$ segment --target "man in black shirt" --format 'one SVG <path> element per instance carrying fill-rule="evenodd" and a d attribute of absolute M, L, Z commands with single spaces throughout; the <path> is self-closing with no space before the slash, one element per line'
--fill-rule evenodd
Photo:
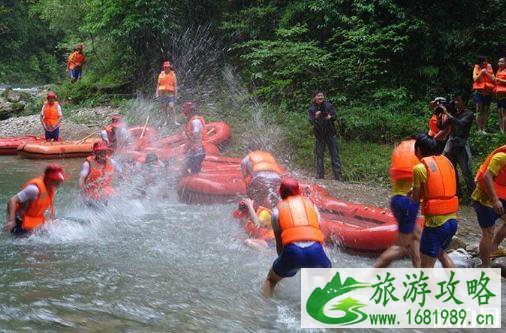
<path fill-rule="evenodd" d="M 313 131 L 316 140 L 315 147 L 317 173 L 316 177 L 320 179 L 324 178 L 324 150 L 327 145 L 331 159 L 333 173 L 336 180 L 342 180 L 341 161 L 340 163 L 339 151 L 337 142 L 336 129 L 334 123 L 336 119 L 336 110 L 330 102 L 326 101 L 323 92 L 317 92 L 309 109 L 309 120 L 313 127 Z"/>
<path fill-rule="evenodd" d="M 470 196 L 474 190 L 475 186 L 474 178 L 471 169 L 471 154 L 468 140 L 471 127 L 474 121 L 474 113 L 465 108 L 464 98 L 460 95 L 456 95 L 454 100 L 455 110 L 453 114 L 446 107 L 442 106 L 443 113 L 446 115 L 446 119 L 437 124 L 443 129 L 444 129 L 451 125 L 451 132 L 443 153 L 452 162 L 457 172 L 457 166 L 459 166 L 466 183 L 468 194 Z"/>

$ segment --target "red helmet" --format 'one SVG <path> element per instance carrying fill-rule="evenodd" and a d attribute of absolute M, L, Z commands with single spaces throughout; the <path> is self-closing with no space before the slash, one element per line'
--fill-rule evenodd
<path fill-rule="evenodd" d="M 111 125 L 114 127 L 120 127 L 122 122 L 122 118 L 121 115 L 113 115 L 111 119 Z"/>
<path fill-rule="evenodd" d="M 186 115 L 193 111 L 196 107 L 196 103 L 189 101 L 187 101 L 183 103 L 183 113 Z"/>
<path fill-rule="evenodd" d="M 300 191 L 299 184 L 297 180 L 292 178 L 283 178 L 281 182 L 281 183 L 279 191 L 281 198 L 284 199 L 288 197 L 288 196 L 292 196 L 299 195 Z"/>
<path fill-rule="evenodd" d="M 93 149 L 92 147 L 94 154 L 95 152 L 104 151 L 108 151 L 109 149 L 109 148 L 105 142 L 99 141 L 101 142 L 95 142 L 93 145 Z"/>
<path fill-rule="evenodd" d="M 47 98 L 56 98 L 56 94 L 54 92 L 50 91 L 47 93 Z"/>
<path fill-rule="evenodd" d="M 163 68 L 171 68 L 171 65 L 169 61 L 164 61 L 163 64 Z"/>
<path fill-rule="evenodd" d="M 47 165 L 45 170 L 44 173 L 44 177 L 53 180 L 57 180 L 62 181 L 65 179 L 64 175 L 64 171 L 62 167 L 60 165 L 56 164 L 51 164 Z"/>

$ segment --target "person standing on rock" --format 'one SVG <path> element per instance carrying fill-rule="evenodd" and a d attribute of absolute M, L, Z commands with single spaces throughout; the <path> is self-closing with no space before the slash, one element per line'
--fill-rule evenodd
<path fill-rule="evenodd" d="M 45 138 L 47 142 L 54 141 L 59 141 L 59 129 L 63 116 L 61 107 L 56 100 L 56 96 L 54 92 L 48 92 L 46 101 L 42 107 L 40 117 L 42 125 L 45 131 Z"/>
<path fill-rule="evenodd" d="M 498 250 L 499 246 L 506 236 L 506 217 L 505 213 L 506 203 L 506 144 L 491 153 L 480 167 L 476 176 L 476 188 L 472 195 L 473 204 L 482 233 L 482 236 L 479 247 L 482 263 L 482 267 L 490 267 L 490 256 L 504 255 L 504 250 Z M 496 221 L 501 218 L 505 221 L 502 226 L 496 229 Z"/>
<path fill-rule="evenodd" d="M 177 97 L 177 81 L 176 74 L 168 60 L 163 63 L 163 69 L 158 78 L 156 92 L 156 97 L 160 100 L 161 106 L 164 112 L 166 117 L 165 124 L 169 123 L 170 114 L 169 109 L 171 109 L 174 117 L 174 121 L 175 125 L 180 125 L 177 121 L 177 116 L 175 108 L 175 104 Z"/>
<path fill-rule="evenodd" d="M 83 53 L 83 44 L 78 44 L 74 49 L 72 53 L 69 55 L 67 63 L 67 70 L 70 72 L 71 82 L 72 84 L 82 77 L 82 67 L 86 60 L 86 59 Z"/>
<path fill-rule="evenodd" d="M 336 111 L 334 107 L 330 102 L 326 101 L 323 92 L 319 91 L 314 96 L 312 104 L 309 110 L 309 121 L 313 127 L 313 131 L 316 140 L 315 144 L 316 166 L 317 170 L 316 179 L 324 179 L 324 152 L 325 146 L 328 146 L 334 177 L 337 181 L 343 179 L 337 139 L 337 134 L 334 122 L 336 119 Z"/>

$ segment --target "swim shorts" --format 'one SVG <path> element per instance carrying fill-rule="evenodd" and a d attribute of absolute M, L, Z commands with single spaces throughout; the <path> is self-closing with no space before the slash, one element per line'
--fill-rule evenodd
<path fill-rule="evenodd" d="M 504 98 L 497 101 L 497 108 L 501 108 L 506 109 L 506 98 Z"/>
<path fill-rule="evenodd" d="M 53 141 L 58 141 L 59 137 L 59 128 L 57 128 L 52 131 L 45 131 L 45 137 L 46 141 L 55 140 Z"/>
<path fill-rule="evenodd" d="M 488 106 L 491 104 L 492 96 L 490 95 L 484 95 L 480 93 L 476 92 L 473 99 L 476 104 L 483 104 L 484 106 Z"/>
<path fill-rule="evenodd" d="M 390 206 L 393 214 L 398 224 L 398 228 L 400 233 L 407 234 L 411 234 L 415 228 L 419 205 L 407 196 L 401 195 L 396 195 L 391 198 Z"/>
<path fill-rule="evenodd" d="M 475 211 L 477 216 L 478 222 L 481 228 L 486 228 L 493 227 L 500 216 L 496 214 L 493 208 L 485 206 L 478 202 L 474 202 L 473 207 Z M 504 208 L 505 206 L 506 208 L 506 200 L 502 200 Z"/>
<path fill-rule="evenodd" d="M 80 69 L 73 69 L 70 71 L 70 75 L 72 79 L 78 79 L 82 77 L 82 70 Z"/>
<path fill-rule="evenodd" d="M 425 226 L 422 232 L 420 243 L 420 252 L 428 256 L 436 258 L 439 254 L 441 250 L 447 249 L 449 245 L 458 228 L 458 224 L 456 219 L 450 219 L 440 226 L 436 227 L 431 227 Z"/>
<path fill-rule="evenodd" d="M 319 243 L 315 242 L 307 247 L 301 247 L 293 243 L 286 245 L 278 258 L 274 262 L 272 268 L 275 273 L 281 277 L 292 277 L 302 268 L 331 268 L 331 263 L 324 251 L 323 246 Z"/>

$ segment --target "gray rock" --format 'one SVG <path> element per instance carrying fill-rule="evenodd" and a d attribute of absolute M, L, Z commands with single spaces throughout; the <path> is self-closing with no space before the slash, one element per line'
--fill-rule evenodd
<path fill-rule="evenodd" d="M 496 258 L 492 259 L 491 267 L 494 268 L 501 268 L 501 274 L 503 278 L 506 278 L 506 257 L 498 257 L 500 258 Z"/>

